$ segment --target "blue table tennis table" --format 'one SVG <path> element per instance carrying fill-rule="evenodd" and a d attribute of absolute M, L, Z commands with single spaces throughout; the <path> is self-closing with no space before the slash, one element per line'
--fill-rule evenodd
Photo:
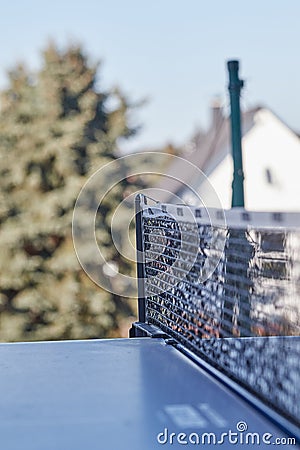
<path fill-rule="evenodd" d="M 226 448 L 267 448 L 271 445 L 281 448 L 299 448 L 299 431 L 296 426 L 291 425 L 292 432 L 285 431 L 285 419 L 280 425 L 236 391 L 205 367 L 197 364 L 177 349 L 166 338 L 145 338 L 0 344 L 0 396 L 1 400 L 0 421 L 0 448 L 4 450 L 150 450 L 156 448 L 207 448 L 219 446 Z"/>
<path fill-rule="evenodd" d="M 282 298 L 285 280 L 298 293 L 298 272 L 292 276 L 290 260 L 283 251 L 287 241 L 282 238 L 280 228 L 275 228 L 275 240 L 266 239 L 266 233 L 257 228 L 255 233 L 260 236 L 255 245 L 246 244 L 244 227 L 238 237 L 236 228 L 229 243 L 214 277 L 197 285 L 202 262 L 210 261 L 206 254 L 211 238 L 202 222 L 205 211 L 192 209 L 197 226 L 192 234 L 192 245 L 200 235 L 200 243 L 190 268 L 183 270 L 191 281 L 182 283 L 182 275 L 178 279 L 175 262 L 186 261 L 178 252 L 178 242 L 190 241 L 189 210 L 180 206 L 155 204 L 155 208 L 148 208 L 146 198 L 138 196 L 136 202 L 137 260 L 139 295 L 139 321 L 132 325 L 129 339 L 98 340 L 0 344 L 0 450 L 140 450 L 220 447 L 225 449 L 236 448 L 299 448 L 300 438 L 299 422 L 300 418 L 299 373 L 300 338 L 294 328 L 289 336 L 259 337 L 262 323 L 248 313 L 246 326 L 242 308 L 237 315 L 235 295 L 229 296 L 229 290 L 241 290 L 239 303 L 247 305 L 250 289 L 246 274 L 251 256 L 258 285 L 274 288 L 274 283 L 280 285 L 277 304 L 272 291 L 272 306 L 285 317 L 286 309 L 289 313 L 290 325 L 296 325 L 299 310 L 297 302 L 292 317 Z M 226 218 L 249 229 L 250 213 L 233 212 Z M 236 252 L 243 263 L 238 263 L 239 276 L 230 272 L 230 264 L 236 266 Z M 205 292 L 213 294 L 218 311 L 211 309 L 212 302 L 206 296 Z M 265 307 L 268 292 L 264 290 L 258 294 L 264 300 L 258 306 Z M 264 227 L 269 220 L 268 215 L 257 215 Z M 243 262 L 245 249 L 252 245 L 252 254 Z M 284 225 L 285 215 L 276 213 L 274 218 Z M 220 211 L 213 211 L 217 227 Z M 294 247 L 298 235 L 290 233 Z M 299 260 L 295 259 L 294 267 L 299 268 Z M 292 216 L 297 225 L 300 218 Z M 270 253 L 269 242 L 275 247 Z M 230 277 L 239 282 L 230 283 Z M 251 338 L 253 329 L 257 333 Z M 231 318 L 226 318 L 231 310 Z M 233 248 L 232 242 L 239 247 Z"/>

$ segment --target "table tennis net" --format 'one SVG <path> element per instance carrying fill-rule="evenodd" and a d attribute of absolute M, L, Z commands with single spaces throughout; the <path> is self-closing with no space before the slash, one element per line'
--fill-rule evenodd
<path fill-rule="evenodd" d="M 296 422 L 300 423 L 299 375 L 300 363 L 300 307 L 300 215 L 296 213 L 270 213 L 250 212 L 240 209 L 228 211 L 158 203 L 139 195 L 138 204 L 137 238 L 140 242 L 140 253 L 138 257 L 140 284 L 139 293 L 140 301 L 144 303 L 145 322 L 156 326 L 190 351 L 216 367 L 260 397 L 267 403 Z"/>

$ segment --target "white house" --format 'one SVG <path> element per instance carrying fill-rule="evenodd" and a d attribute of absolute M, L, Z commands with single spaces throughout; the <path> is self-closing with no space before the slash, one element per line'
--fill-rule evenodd
<path fill-rule="evenodd" d="M 294 211 L 300 210 L 300 138 L 271 111 L 263 106 L 242 113 L 242 147 L 244 174 L 245 207 L 251 210 Z M 227 209 L 231 207 L 233 167 L 231 152 L 230 121 L 224 117 L 221 108 L 216 105 L 213 107 L 212 124 L 208 132 L 200 135 L 194 139 L 192 151 L 183 154 L 182 156 L 205 173 L 216 192 L 223 207 Z M 188 169 L 184 175 L 185 181 L 187 186 L 192 186 L 204 199 L 208 197 L 207 183 L 203 182 L 203 178 L 194 169 Z M 167 178 L 161 183 L 160 188 L 169 190 L 173 193 L 178 195 L 187 203 L 195 202 L 190 190 L 181 182 L 171 181 L 171 185 Z M 182 182 L 182 170 L 180 163 L 176 162 L 169 169 L 168 174 L 176 179 L 176 174 L 181 173 Z M 172 201 L 172 197 L 167 194 L 159 199 L 163 201 Z"/>

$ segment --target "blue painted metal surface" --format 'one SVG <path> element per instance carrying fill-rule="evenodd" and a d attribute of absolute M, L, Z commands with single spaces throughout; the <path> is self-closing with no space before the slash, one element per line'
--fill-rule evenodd
<path fill-rule="evenodd" d="M 214 433 L 219 439 L 222 432 L 237 432 L 237 422 L 246 422 L 249 432 L 272 434 L 272 439 L 285 437 L 283 433 L 253 408 L 218 381 L 162 339 L 137 338 L 130 339 L 8 344 L 0 344 L 0 433 L 1 449 L 10 450 L 120 450 L 145 450 L 157 448 L 183 448 L 177 441 L 179 432 L 185 433 L 188 439 L 193 433 Z M 249 445 L 226 443 L 222 448 L 249 448 Z M 158 433 L 162 442 L 167 438 L 167 444 L 162 445 L 157 442 Z M 296 449 L 296 445 L 285 445 L 284 448 Z M 267 444 L 261 444 L 258 448 L 267 448 Z M 170 433 L 176 434 L 171 438 Z"/>

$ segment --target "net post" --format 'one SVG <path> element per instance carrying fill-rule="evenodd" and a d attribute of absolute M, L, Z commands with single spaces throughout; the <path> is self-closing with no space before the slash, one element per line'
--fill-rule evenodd
<path fill-rule="evenodd" d="M 138 289 L 138 318 L 139 322 L 146 323 L 145 293 L 145 261 L 143 239 L 142 214 L 142 206 L 143 196 L 139 193 L 135 198 L 135 210 L 136 232 L 136 240 L 137 262 L 137 267 Z"/>

